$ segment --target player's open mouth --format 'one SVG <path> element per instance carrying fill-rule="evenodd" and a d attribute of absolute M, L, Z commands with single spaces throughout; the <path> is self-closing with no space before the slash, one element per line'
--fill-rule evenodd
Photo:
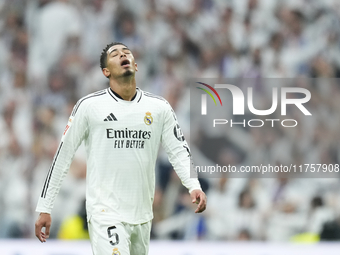
<path fill-rule="evenodd" d="M 123 60 L 121 63 L 122 68 L 123 67 L 126 67 L 130 66 L 130 61 L 126 59 L 127 60 Z"/>

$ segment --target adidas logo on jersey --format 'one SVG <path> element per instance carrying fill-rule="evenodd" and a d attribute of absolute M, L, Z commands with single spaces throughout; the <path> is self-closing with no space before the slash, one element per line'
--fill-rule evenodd
<path fill-rule="evenodd" d="M 113 113 L 109 113 L 111 114 L 107 116 L 104 120 L 105 121 L 117 121 L 117 119 L 114 115 Z"/>

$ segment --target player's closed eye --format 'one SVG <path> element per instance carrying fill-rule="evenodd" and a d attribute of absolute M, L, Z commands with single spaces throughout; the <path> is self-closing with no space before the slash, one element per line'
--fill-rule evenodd
<path fill-rule="evenodd" d="M 115 57 L 119 55 L 120 54 L 116 54 L 111 57 Z M 126 54 L 130 54 L 130 52 L 123 52 Z"/>

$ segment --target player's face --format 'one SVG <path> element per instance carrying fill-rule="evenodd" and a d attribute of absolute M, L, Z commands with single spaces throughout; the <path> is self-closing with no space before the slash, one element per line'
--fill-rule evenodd
<path fill-rule="evenodd" d="M 107 67 L 103 69 L 103 71 L 104 75 L 108 77 L 109 76 L 113 78 L 118 78 L 120 77 L 134 75 L 137 70 L 137 65 L 135 62 L 134 56 L 131 52 L 126 46 L 122 45 L 115 45 L 108 49 L 107 54 Z"/>

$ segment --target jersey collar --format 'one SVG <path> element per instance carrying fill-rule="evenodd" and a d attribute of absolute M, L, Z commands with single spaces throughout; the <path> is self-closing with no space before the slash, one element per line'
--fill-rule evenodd
<path fill-rule="evenodd" d="M 120 95 L 115 92 L 109 87 L 107 90 L 108 90 L 108 92 L 113 99 L 118 102 L 119 101 L 123 101 L 127 102 L 129 101 L 124 100 Z M 129 102 L 134 102 L 138 95 L 138 101 L 139 103 L 140 95 L 142 94 L 140 89 L 137 86 L 136 88 L 136 92 L 132 99 Z"/>

